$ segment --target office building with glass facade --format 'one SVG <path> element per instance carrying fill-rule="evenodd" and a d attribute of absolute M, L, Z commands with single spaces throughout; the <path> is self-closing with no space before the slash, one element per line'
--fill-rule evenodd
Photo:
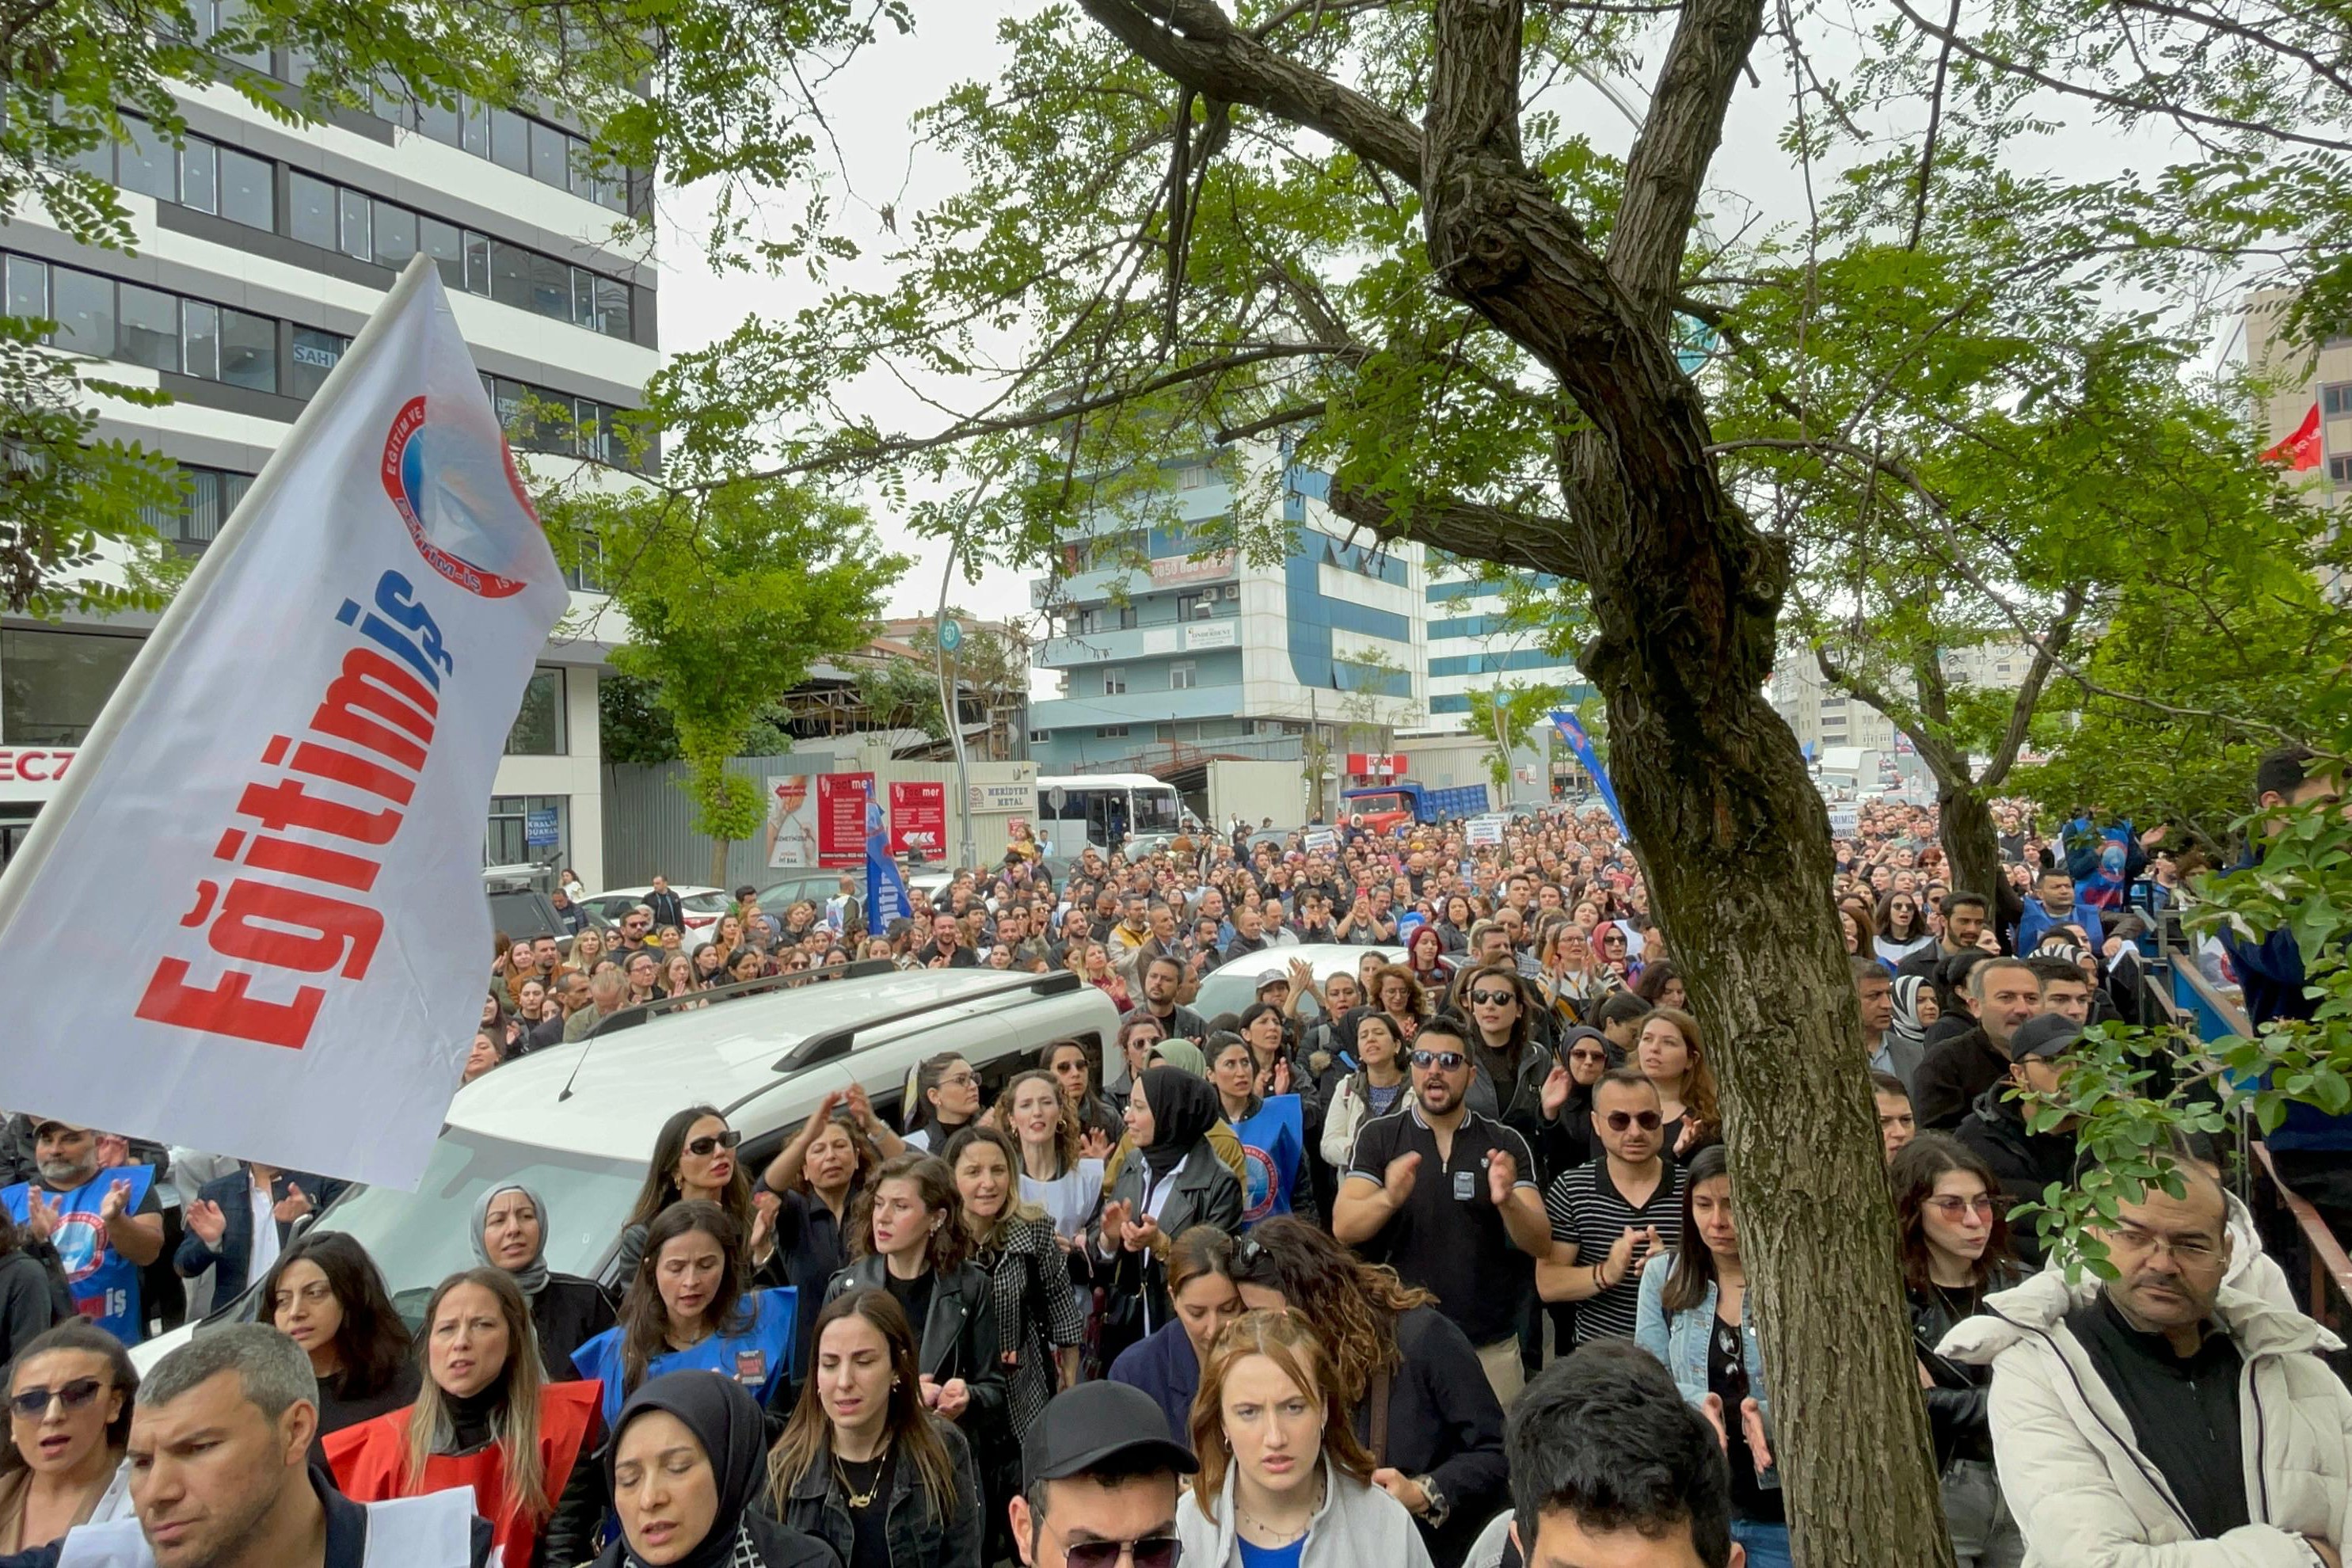
<path fill-rule="evenodd" d="M 182 465 L 182 500 L 152 519 L 176 550 L 201 552 L 405 265 L 419 253 L 433 257 L 493 403 L 540 473 L 621 487 L 659 453 L 627 450 L 614 431 L 658 365 L 657 277 L 646 253 L 614 238 L 614 221 L 651 199 L 646 177 L 592 169 L 578 126 L 467 101 L 445 110 L 391 98 L 310 126 L 283 125 L 226 88 L 201 87 L 182 96 L 188 133 L 177 148 L 127 116 L 128 139 L 92 153 L 87 166 L 119 186 L 135 239 L 130 254 L 79 246 L 33 209 L 15 213 L 0 245 L 10 313 L 54 320 L 58 345 L 104 363 L 89 374 L 172 395 L 160 409 L 106 403 L 99 434 L 158 449 Z M 603 876 L 597 684 L 607 645 L 592 635 L 549 644 L 509 737 L 485 830 L 485 863 L 554 858 L 596 886 Z M 152 619 L 123 616 L 49 624 L 0 616 L 0 858 L 12 848 L 129 664 Z M 299 58 L 285 51 L 246 62 L 291 82 L 303 73 Z M 580 621 L 603 605 L 592 571 L 572 582 Z"/>

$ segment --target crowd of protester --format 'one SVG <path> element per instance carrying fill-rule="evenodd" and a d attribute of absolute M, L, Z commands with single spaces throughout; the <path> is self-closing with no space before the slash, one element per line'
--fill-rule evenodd
<path fill-rule="evenodd" d="M 990 875 L 962 874 L 886 932 L 864 932 L 856 895 L 764 912 L 749 889 L 697 945 L 650 905 L 603 935 L 499 944 L 467 1079 L 637 1005 L 726 1005 L 746 981 L 852 964 L 1072 970 L 1118 1005 L 1116 1038 L 1055 1040 L 995 1092 L 953 1051 L 923 1061 L 892 1120 L 856 1085 L 833 1094 L 755 1171 L 722 1110 L 684 1105 L 661 1126 L 604 1282 L 550 1270 L 551 1211 L 530 1183 L 493 1184 L 471 1208 L 470 1266 L 436 1282 L 408 1320 L 365 1248 L 310 1219 L 339 1194 L 333 1181 L 18 1116 L 0 1142 L 0 1334 L 12 1432 L 0 1458 L 0 1564 L 476 1563 L 971 1568 L 1003 1562 L 1100 1568 L 1790 1563 L 1780 1458 L 1789 1409 L 1760 1350 L 1709 1044 L 1628 851 L 1605 816 L 1556 813 L 1473 847 L 1465 824 L 1332 831 L 1333 849 L 1192 837 L 1135 861 L 1087 849 L 1059 878 L 1025 832 Z M 2008 1210 L 2077 1176 L 2074 1139 L 2025 1097 L 2056 1095 L 2087 1025 L 2136 1016 L 2139 928 L 2183 894 L 2158 834 L 2080 821 L 2038 837 L 2004 805 L 2002 888 L 1950 887 L 1926 810 L 1864 805 L 1836 876 L 1864 1052 L 1853 1072 L 1875 1100 L 1918 1377 L 1954 1551 L 1962 1565 L 2340 1563 L 2352 1479 L 2352 1404 L 2204 1141 L 2178 1140 L 2179 1192 L 2150 1191 L 2099 1226 L 2114 1278 L 2067 1267 Z M 256 1323 L 210 1323 L 140 1378 L 124 1348 L 247 1292 Z M 1210 972 L 1248 971 L 1251 1003 L 1205 1017 L 1193 1005 Z M 2333 783 L 2273 759 L 2263 802 L 2309 802 Z M 1321 974 L 1281 951 L 1306 942 L 1364 946 L 1354 970 Z"/>

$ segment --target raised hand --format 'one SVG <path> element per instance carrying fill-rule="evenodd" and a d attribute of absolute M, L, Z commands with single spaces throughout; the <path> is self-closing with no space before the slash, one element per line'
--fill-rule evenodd
<path fill-rule="evenodd" d="M 100 1168 L 118 1168 L 131 1163 L 128 1139 L 114 1133 L 99 1133 L 95 1140 L 95 1150 Z"/>
<path fill-rule="evenodd" d="M 931 1408 L 942 1418 L 952 1420 L 958 1418 L 969 1407 L 970 1396 L 967 1382 L 961 1378 L 952 1378 L 937 1386 L 936 1397 L 931 1401 Z"/>
<path fill-rule="evenodd" d="M 1572 1080 L 1565 1065 L 1556 1063 L 1548 1074 L 1541 1089 L 1540 1101 L 1543 1113 L 1548 1121 L 1557 1119 L 1572 1090 Z"/>
<path fill-rule="evenodd" d="M 1156 1217 L 1147 1215 L 1139 1220 L 1122 1226 L 1121 1243 L 1126 1251 L 1140 1252 L 1150 1248 L 1160 1234 Z"/>
<path fill-rule="evenodd" d="M 1640 1233 L 1633 1227 L 1627 1227 L 1612 1246 L 1602 1265 L 1601 1274 L 1604 1286 L 1619 1282 L 1638 1271 L 1639 1264 L 1634 1260 L 1633 1250 Z"/>
<path fill-rule="evenodd" d="M 226 1221 L 224 1211 L 217 1204 L 200 1199 L 188 1205 L 184 1216 L 186 1229 L 196 1236 L 209 1247 L 217 1248 L 225 1236 Z"/>
<path fill-rule="evenodd" d="M 1704 1397 L 1700 1406 L 1701 1411 L 1706 1417 L 1717 1435 L 1719 1444 L 1727 1450 L 1727 1436 L 1723 1403 L 1719 1395 L 1711 1392 Z"/>
<path fill-rule="evenodd" d="M 753 1202 L 754 1213 L 749 1238 L 749 1252 L 755 1259 L 763 1253 L 773 1235 L 774 1221 L 782 1202 L 774 1194 L 762 1191 L 755 1195 Z"/>
<path fill-rule="evenodd" d="M 1102 1252 L 1112 1253 L 1120 1249 L 1129 1215 L 1131 1211 L 1129 1204 L 1124 1201 L 1115 1201 L 1104 1205 L 1100 1222 Z"/>
<path fill-rule="evenodd" d="M 37 1241 L 48 1241 L 62 1220 L 61 1204 L 47 1198 L 37 1187 L 27 1187 L 27 1227 Z"/>
<path fill-rule="evenodd" d="M 1290 1065 L 1287 1057 L 1279 1057 L 1271 1072 L 1272 1093 L 1276 1095 L 1286 1095 L 1292 1092 L 1292 1078 Z"/>
<path fill-rule="evenodd" d="M 1097 1160 L 1108 1160 L 1115 1145 L 1108 1131 L 1098 1127 L 1087 1128 L 1082 1133 L 1080 1143 L 1082 1158 Z"/>
<path fill-rule="evenodd" d="M 1383 1190 L 1391 1204 L 1401 1205 L 1409 1199 L 1414 1186 L 1422 1156 L 1417 1152 L 1407 1152 L 1397 1157 L 1386 1166 L 1383 1176 Z"/>
<path fill-rule="evenodd" d="M 851 1082 L 842 1100 L 861 1127 L 871 1129 L 876 1125 L 877 1118 L 866 1091 L 861 1083 Z"/>
<path fill-rule="evenodd" d="M 273 1205 L 273 1216 L 278 1222 L 289 1224 L 313 1213 L 313 1205 L 308 1194 L 304 1194 L 297 1184 L 289 1182 L 287 1197 Z"/>
<path fill-rule="evenodd" d="M 1507 1152 L 1497 1150 L 1490 1155 L 1487 1162 L 1487 1182 L 1489 1201 L 1498 1208 L 1508 1202 L 1517 1178 L 1516 1157 Z"/>
<path fill-rule="evenodd" d="M 100 1216 L 102 1222 L 110 1223 L 123 1216 L 130 1208 L 131 1184 L 128 1179 L 117 1179 L 110 1184 L 100 1206 Z"/>

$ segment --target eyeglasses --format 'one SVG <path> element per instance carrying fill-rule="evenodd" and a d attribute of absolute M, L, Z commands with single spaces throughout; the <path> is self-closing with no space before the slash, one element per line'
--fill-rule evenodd
<path fill-rule="evenodd" d="M 38 1419 L 46 1415 L 53 1401 L 68 1412 L 89 1405 L 107 1385 L 105 1380 L 94 1376 L 74 1380 L 54 1389 L 39 1385 L 30 1386 L 10 1396 L 9 1405 L 15 1415 L 28 1419 Z"/>
<path fill-rule="evenodd" d="M 1134 1568 L 1175 1568 L 1181 1555 L 1181 1544 L 1176 1536 L 1149 1536 L 1129 1541 L 1094 1541 L 1067 1544 L 1064 1557 L 1070 1568 L 1115 1568 L 1124 1555 L 1129 1556 Z"/>
<path fill-rule="evenodd" d="M 2000 1206 L 1992 1195 L 1985 1194 L 1971 1198 L 1951 1195 L 1937 1196 L 1927 1199 L 1923 1206 L 1932 1209 L 1948 1222 L 1958 1222 L 1965 1215 L 1971 1213 L 1989 1218 L 1998 1211 Z"/>
<path fill-rule="evenodd" d="M 1645 1131 L 1656 1131 L 1663 1124 L 1663 1117 L 1659 1111 L 1650 1110 L 1631 1113 L 1620 1110 L 1608 1113 L 1604 1121 L 1611 1131 L 1621 1133 L 1636 1125 Z"/>
<path fill-rule="evenodd" d="M 940 1087 L 963 1088 L 976 1084 L 978 1080 L 975 1073 L 968 1069 L 944 1076 L 939 1081 Z"/>
<path fill-rule="evenodd" d="M 1570 1050 L 1569 1058 L 1573 1062 L 1605 1063 L 1607 1059 L 1606 1052 L 1598 1050 Z"/>
<path fill-rule="evenodd" d="M 2109 1234 L 2110 1244 L 2115 1248 L 2136 1254 L 2151 1253 L 2159 1248 L 2169 1253 L 2177 1263 L 2191 1267 L 2200 1267 L 2213 1262 L 2220 1255 L 2219 1247 L 2200 1238 L 2168 1237 L 2141 1230 L 2135 1226 L 2123 1226 Z"/>
<path fill-rule="evenodd" d="M 687 1152 L 698 1157 L 708 1157 L 717 1151 L 722 1149 L 731 1151 L 740 1145 L 742 1136 L 740 1131 L 730 1130 L 718 1134 L 703 1136 L 690 1141 L 686 1146 Z"/>
<path fill-rule="evenodd" d="M 1493 990 L 1479 988 L 1468 992 L 1468 999 L 1473 1005 L 1506 1005 L 1516 1002 L 1517 998 L 1514 992 L 1507 990 Z"/>
<path fill-rule="evenodd" d="M 1413 1067 L 1424 1069 L 1433 1068 L 1447 1072 L 1460 1071 L 1467 1065 L 1467 1058 L 1461 1053 L 1423 1050 L 1415 1050 L 1410 1058 Z"/>

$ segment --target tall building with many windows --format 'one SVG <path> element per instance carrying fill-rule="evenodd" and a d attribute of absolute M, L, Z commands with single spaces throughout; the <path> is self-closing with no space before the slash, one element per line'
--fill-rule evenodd
<path fill-rule="evenodd" d="M 1429 560 L 1425 587 L 1430 697 L 1424 731 L 1431 733 L 1458 733 L 1467 726 L 1471 693 L 1518 687 L 1551 686 L 1559 689 L 1563 705 L 1572 707 L 1594 690 L 1573 662 L 1547 651 L 1540 632 L 1512 615 L 1501 584 L 1482 567 L 1433 555 Z M 1527 589 L 1539 595 L 1571 590 L 1559 578 L 1530 574 L 1524 582 Z"/>
<path fill-rule="evenodd" d="M 1315 735 L 1328 742 L 1343 740 L 1343 727 L 1387 732 L 1417 721 L 1425 704 L 1423 595 L 1419 552 L 1354 541 L 1327 507 L 1328 478 L 1285 463 L 1278 447 L 1255 443 L 1244 449 L 1238 487 L 1202 458 L 1172 462 L 1177 521 L 1150 525 L 1114 509 L 1091 516 L 1063 541 L 1061 570 L 1032 585 L 1033 605 L 1051 614 L 1054 627 L 1034 654 L 1034 665 L 1059 677 L 1060 695 L 1032 702 L 1028 750 L 1043 773 L 1146 769 L 1166 775 L 1207 757 L 1297 758 Z M 1203 539 L 1238 507 L 1277 506 L 1290 539 L 1281 561 L 1260 563 L 1234 550 L 1204 551 Z"/>
<path fill-rule="evenodd" d="M 445 110 L 392 99 L 307 128 L 280 124 L 229 89 L 206 85 L 183 94 L 187 139 L 176 149 L 135 120 L 129 141 L 98 150 L 88 167 L 119 185 L 135 238 L 133 254 L 81 247 L 34 209 L 14 213 L 0 243 L 10 313 L 55 320 L 57 345 L 101 361 L 104 377 L 173 395 L 161 409 L 106 404 L 100 434 L 142 443 L 177 459 L 186 479 L 181 505 L 153 521 L 182 552 L 201 552 L 411 258 L 422 253 L 436 262 L 460 326 L 516 446 L 564 468 L 587 464 L 586 483 L 624 486 L 635 458 L 614 437 L 613 414 L 637 405 L 658 361 L 656 272 L 647 260 L 612 245 L 614 219 L 650 198 L 645 176 L 607 177 L 589 166 L 579 127 L 470 102 Z M 554 858 L 597 884 L 602 859 L 597 680 L 607 647 L 593 636 L 549 644 L 509 739 L 485 829 L 486 863 Z M 129 663 L 152 621 L 128 616 L 47 624 L 0 618 L 0 858 L 11 849 Z M 300 59 L 285 51 L 247 63 L 290 82 L 303 72 Z M 583 617 L 602 605 L 592 576 L 572 583 Z"/>

